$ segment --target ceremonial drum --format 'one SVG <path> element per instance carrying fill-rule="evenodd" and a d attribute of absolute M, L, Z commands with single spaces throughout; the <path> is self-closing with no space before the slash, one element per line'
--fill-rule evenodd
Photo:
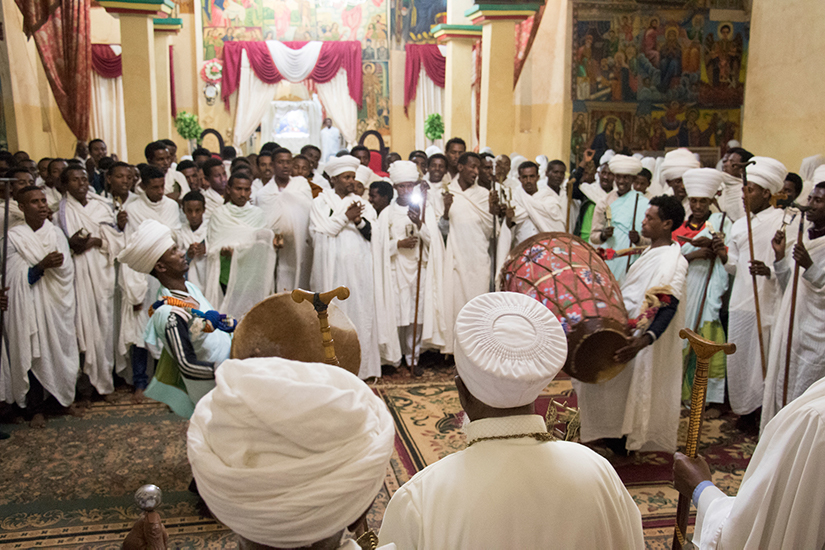
<path fill-rule="evenodd" d="M 324 362 L 325 358 L 318 316 L 312 304 L 308 302 L 296 303 L 289 293 L 281 293 L 269 297 L 254 306 L 244 317 L 235 330 L 230 354 L 230 358 L 243 359 L 253 357 L 278 357 L 305 362 Z M 342 368 L 356 375 L 360 372 L 361 350 L 355 327 L 343 311 L 332 302 L 328 307 L 329 322 L 336 355 Z"/>
<path fill-rule="evenodd" d="M 595 383 L 606 381 L 616 376 L 626 365 L 613 362 L 614 353 L 627 344 L 626 331 L 628 319 L 618 283 L 595 249 L 580 238 L 564 232 L 540 233 L 524 241 L 511 252 L 502 268 L 500 290 L 525 294 L 535 298 L 553 312 L 562 324 L 568 339 L 568 355 L 563 370 L 572 377 L 584 382 Z"/>

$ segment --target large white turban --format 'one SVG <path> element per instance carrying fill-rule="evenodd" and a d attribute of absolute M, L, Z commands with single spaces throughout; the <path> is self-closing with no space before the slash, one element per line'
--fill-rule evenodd
<path fill-rule="evenodd" d="M 200 400 L 190 421 L 187 440 L 188 457 L 200 494 L 216 517 L 238 534 L 254 542 L 281 548 L 302 547 L 331 536 L 354 522 L 368 509 L 382 485 L 394 445 L 393 421 L 384 403 L 357 377 L 338 367 L 316 363 L 305 363 L 272 357 L 225 361 L 216 372 L 216 388 Z"/>
<path fill-rule="evenodd" d="M 661 177 L 666 181 L 680 179 L 687 170 L 701 167 L 700 163 L 692 152 L 685 148 L 680 148 L 669 152 L 665 155 L 664 160 L 661 166 Z"/>
<path fill-rule="evenodd" d="M 466 304 L 457 317 L 455 328 L 455 360 L 457 371 L 468 390 L 478 399 L 490 406 L 498 408 L 514 408 L 532 403 L 563 367 L 567 356 L 567 339 L 559 321 L 546 307 L 533 298 L 522 294 L 509 292 L 481 294 Z"/>
<path fill-rule="evenodd" d="M 695 168 L 685 172 L 682 177 L 684 186 L 688 197 L 701 198 L 714 198 L 722 185 L 724 177 L 722 172 L 712 168 Z"/>
<path fill-rule="evenodd" d="M 325 172 L 331 177 L 337 176 L 347 172 L 355 172 L 360 165 L 360 160 L 353 156 L 349 155 L 347 155 L 340 157 L 331 157 L 325 166 Z"/>
<path fill-rule="evenodd" d="M 785 166 L 779 161 L 773 158 L 756 156 L 751 158 L 751 162 L 756 163 L 745 168 L 748 181 L 768 190 L 774 195 L 783 189 L 785 178 L 789 172 Z"/>
<path fill-rule="evenodd" d="M 392 184 L 397 184 L 409 182 L 416 182 L 420 179 L 420 175 L 417 164 L 411 161 L 405 161 L 401 160 L 393 163 L 389 168 L 389 176 Z"/>
<path fill-rule="evenodd" d="M 170 228 L 153 219 L 147 219 L 142 222 L 138 229 L 129 239 L 127 245 L 118 256 L 118 260 L 135 271 L 147 274 L 151 272 L 158 261 L 164 253 L 175 245 Z"/>
<path fill-rule="evenodd" d="M 643 167 L 640 160 L 626 155 L 617 154 L 611 158 L 608 164 L 610 171 L 615 174 L 622 175 L 638 175 Z"/>
<path fill-rule="evenodd" d="M 611 149 L 607 149 L 602 155 L 599 161 L 600 166 L 605 164 L 609 162 L 615 155 L 617 153 Z"/>
<path fill-rule="evenodd" d="M 371 176 L 372 172 L 370 168 L 359 164 L 355 172 L 355 180 L 361 183 L 366 186 L 370 183 Z"/>

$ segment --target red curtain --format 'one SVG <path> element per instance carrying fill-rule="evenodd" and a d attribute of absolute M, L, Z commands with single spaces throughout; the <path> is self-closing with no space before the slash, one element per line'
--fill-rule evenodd
<path fill-rule="evenodd" d="M 24 31 L 29 37 L 33 37 L 58 108 L 70 129 L 78 140 L 86 141 L 89 135 L 91 91 L 91 43 L 89 38 L 90 26 L 89 18 L 90 0 L 15 0 L 24 17 Z"/>
<path fill-rule="evenodd" d="M 252 70 L 263 83 L 272 84 L 280 82 L 283 78 L 274 63 L 265 42 L 259 41 L 231 41 L 224 44 L 223 53 L 222 96 L 228 109 L 230 96 L 239 86 L 242 50 L 246 50 Z M 357 41 L 325 41 L 322 45 L 318 61 L 307 79 L 319 83 L 325 83 L 331 81 L 342 67 L 347 70 L 350 95 L 360 108 L 362 101 L 362 83 L 361 44 Z M 304 42 L 283 42 L 287 47 L 298 50 L 308 43 Z"/>
<path fill-rule="evenodd" d="M 92 69 L 100 76 L 104 78 L 116 78 L 122 76 L 122 57 L 114 52 L 109 44 L 92 44 L 91 48 L 91 61 Z"/>
<path fill-rule="evenodd" d="M 446 59 L 441 53 L 437 45 L 431 44 L 407 44 L 405 48 L 406 52 L 405 77 L 404 102 L 405 115 L 410 102 L 415 99 L 417 86 L 422 64 L 428 77 L 439 87 L 445 88 L 445 77 Z"/>

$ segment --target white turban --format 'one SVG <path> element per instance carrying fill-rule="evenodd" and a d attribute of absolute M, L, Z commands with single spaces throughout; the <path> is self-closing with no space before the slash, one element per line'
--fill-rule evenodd
<path fill-rule="evenodd" d="M 416 182 L 420 179 L 420 175 L 417 164 L 411 161 L 405 161 L 401 160 L 393 163 L 389 168 L 389 176 L 392 184 L 397 184 L 409 182 Z"/>
<path fill-rule="evenodd" d="M 357 377 L 339 367 L 270 357 L 225 361 L 216 372 L 216 388 L 199 401 L 190 422 L 187 440 L 188 457 L 200 494 L 216 517 L 238 534 L 251 541 L 280 548 L 302 547 L 331 536 L 351 524 L 367 510 L 382 486 L 394 445 L 393 421 L 384 403 Z"/>
<path fill-rule="evenodd" d="M 455 328 L 455 362 L 458 373 L 470 393 L 485 404 L 497 408 L 514 408 L 532 403 L 561 369 L 567 358 L 567 339 L 559 321 L 543 304 L 526 295 L 509 292 L 481 294 L 466 304 L 457 317 Z"/>
<path fill-rule="evenodd" d="M 610 171 L 615 174 L 622 175 L 638 175 L 643 168 L 640 160 L 633 157 L 620 154 L 617 154 L 611 158 L 608 164 Z"/>
<path fill-rule="evenodd" d="M 522 163 L 529 161 L 526 157 L 518 154 L 513 154 L 511 157 L 511 168 L 509 176 L 514 179 L 518 179 L 519 175 L 518 170 Z"/>
<path fill-rule="evenodd" d="M 349 155 L 346 155 L 341 157 L 333 157 L 328 160 L 325 166 L 325 172 L 331 177 L 337 176 L 347 172 L 355 172 L 360 165 L 360 160 L 353 156 Z"/>
<path fill-rule="evenodd" d="M 768 190 L 774 195 L 783 189 L 785 178 L 789 172 L 785 166 L 778 160 L 772 158 L 755 156 L 750 159 L 754 164 L 745 168 L 748 181 Z"/>
<path fill-rule="evenodd" d="M 147 219 L 141 223 L 138 229 L 130 238 L 126 246 L 118 256 L 118 260 L 135 271 L 147 274 L 151 272 L 158 261 L 165 252 L 175 246 L 170 228 L 153 219 Z"/>
<path fill-rule="evenodd" d="M 810 181 L 815 184 L 825 181 L 825 165 L 821 165 L 815 169 L 813 173 L 812 179 Z"/>
<path fill-rule="evenodd" d="M 637 159 L 641 161 L 644 157 L 645 156 L 640 153 L 636 153 L 632 155 L 632 157 Z"/>
<path fill-rule="evenodd" d="M 669 152 L 665 155 L 664 160 L 661 166 L 661 177 L 666 181 L 680 179 L 687 170 L 701 167 L 700 163 L 691 151 L 685 148 L 680 148 Z"/>
<path fill-rule="evenodd" d="M 370 168 L 359 164 L 355 172 L 355 180 L 361 183 L 366 186 L 370 183 L 371 176 L 372 172 Z"/>
<path fill-rule="evenodd" d="M 822 155 L 819 154 L 804 158 L 800 165 L 799 174 L 803 181 L 813 181 L 816 176 L 816 169 L 825 163 L 825 159 Z"/>
<path fill-rule="evenodd" d="M 435 154 L 443 154 L 443 150 L 437 146 L 433 145 L 430 146 L 425 149 L 425 154 L 429 157 Z"/>
<path fill-rule="evenodd" d="M 615 155 L 617 153 L 611 149 L 607 149 L 602 155 L 599 162 L 600 166 L 605 164 L 609 162 Z"/>
<path fill-rule="evenodd" d="M 724 177 L 722 172 L 712 168 L 695 168 L 685 172 L 682 177 L 684 186 L 688 197 L 701 198 L 714 198 L 722 184 Z"/>

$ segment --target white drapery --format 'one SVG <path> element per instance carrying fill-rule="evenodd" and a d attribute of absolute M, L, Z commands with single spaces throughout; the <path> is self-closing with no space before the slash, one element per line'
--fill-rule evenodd
<path fill-rule="evenodd" d="M 423 66 L 421 67 L 415 98 L 415 115 L 416 119 L 415 126 L 415 149 L 424 151 L 428 146 L 435 145 L 443 150 L 443 139 L 439 139 L 434 141 L 426 138 L 424 129 L 426 118 L 432 114 L 440 114 L 443 118 L 444 89 L 436 86 L 432 79 L 428 76 Z"/>
<path fill-rule="evenodd" d="M 125 110 L 122 77 L 112 78 L 104 78 L 91 70 L 92 78 L 91 109 L 91 127 L 92 137 L 101 139 L 107 144 L 109 153 L 115 153 L 121 161 L 128 162 L 125 122 Z M 117 45 L 111 45 L 112 50 L 117 54 L 121 54 L 121 47 Z"/>
<path fill-rule="evenodd" d="M 241 67 L 239 85 L 237 95 L 234 135 L 234 146 L 239 147 L 252 136 L 266 114 L 269 108 L 278 86 L 277 84 L 266 84 L 257 77 L 251 67 L 246 50 L 242 50 Z"/>
<path fill-rule="evenodd" d="M 313 41 L 309 42 L 303 47 L 299 49 L 293 49 L 278 41 L 266 41 L 266 44 L 275 65 L 282 76 L 287 80 L 291 82 L 299 82 L 305 80 L 310 74 L 314 68 L 318 60 L 320 53 L 322 42 L 318 41 Z"/>
<path fill-rule="evenodd" d="M 316 83 L 317 92 L 322 104 L 325 108 L 328 117 L 332 119 L 334 125 L 340 130 L 348 149 L 357 144 L 357 106 L 354 100 L 350 97 L 349 92 L 347 71 L 343 67 L 329 83 Z"/>
<path fill-rule="evenodd" d="M 275 141 L 295 154 L 299 153 L 302 147 L 308 144 L 320 144 L 320 132 L 323 118 L 321 105 L 317 97 L 313 94 L 313 99 L 306 101 L 272 101 L 268 111 L 261 122 L 261 142 Z M 278 125 L 280 120 L 291 112 L 296 110 L 301 111 L 306 118 L 308 134 L 302 135 L 290 135 L 278 134 Z"/>

